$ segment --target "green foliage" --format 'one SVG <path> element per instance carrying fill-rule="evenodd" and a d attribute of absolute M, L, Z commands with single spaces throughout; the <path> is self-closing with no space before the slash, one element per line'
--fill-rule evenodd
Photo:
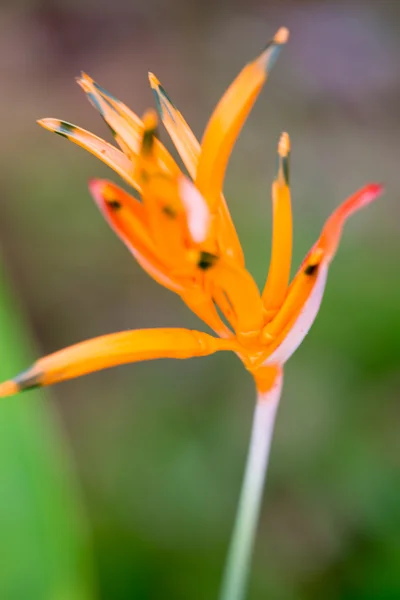
<path fill-rule="evenodd" d="M 89 590 L 90 567 L 87 534 L 79 500 L 75 491 L 75 483 L 66 447 L 56 420 L 42 391 L 36 391 L 28 395 L 2 399 L 0 408 L 0 598 L 7 600 L 86 600 L 93 597 Z M 4 379 L 26 367 L 31 359 L 15 301 L 9 294 L 6 281 L 1 273 L 0 280 L 0 378 Z"/>

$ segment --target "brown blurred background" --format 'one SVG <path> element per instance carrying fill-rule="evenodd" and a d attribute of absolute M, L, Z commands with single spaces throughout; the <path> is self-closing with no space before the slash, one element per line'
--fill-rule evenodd
<path fill-rule="evenodd" d="M 399 183 L 400 3 L 393 1 L 243 1 L 31 0 L 0 4 L 1 173 L 0 238 L 4 261 L 34 334 L 39 356 L 91 336 L 124 329 L 158 326 L 204 327 L 175 296 L 154 283 L 139 267 L 103 221 L 86 188 L 91 176 L 119 179 L 84 151 L 38 128 L 36 118 L 59 117 L 107 137 L 108 132 L 73 80 L 82 69 L 140 114 L 152 101 L 146 71 L 155 72 L 199 137 L 220 95 L 246 62 L 255 56 L 281 24 L 289 27 L 292 35 L 234 150 L 224 188 L 247 256 L 247 265 L 262 286 L 268 267 L 271 219 L 270 186 L 274 173 L 276 145 L 281 130 L 288 130 L 292 139 L 292 178 L 295 231 L 295 268 L 316 238 L 326 217 L 344 198 L 369 181 L 384 181 L 387 191 L 382 200 L 350 221 L 331 271 L 322 310 L 307 340 L 288 364 L 256 550 L 249 598 L 283 600 L 391 600 L 400 597 L 399 387 L 400 383 Z M 200 360 L 136 364 L 93 375 L 53 388 L 53 400 L 71 445 L 93 536 L 101 599 L 144 599 L 202 600 L 216 597 L 240 488 L 254 396 L 252 383 L 233 355 L 218 355 Z"/>

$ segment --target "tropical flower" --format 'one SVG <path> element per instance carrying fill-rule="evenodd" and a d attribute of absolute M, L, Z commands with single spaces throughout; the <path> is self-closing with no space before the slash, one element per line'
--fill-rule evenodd
<path fill-rule="evenodd" d="M 38 121 L 42 126 L 68 139 L 92 153 L 113 169 L 136 191 L 141 200 L 130 195 L 113 183 L 103 180 L 92 180 L 89 185 L 91 193 L 110 225 L 146 271 L 158 282 L 180 295 L 183 300 L 218 336 L 182 329 L 157 329 L 121 332 L 86 341 L 40 359 L 31 368 L 0 386 L 0 395 L 5 396 L 36 387 L 55 383 L 119 364 L 158 358 L 185 358 L 208 355 L 225 349 L 235 352 L 255 378 L 258 392 L 263 396 L 280 386 L 283 365 L 302 341 L 317 315 L 325 285 L 328 267 L 336 251 L 344 222 L 354 212 L 374 200 L 381 192 L 381 185 L 367 185 L 342 204 L 327 221 L 319 238 L 307 255 L 293 281 L 289 286 L 292 245 L 292 220 L 289 181 L 290 140 L 287 133 L 282 134 L 278 147 L 278 168 L 272 187 L 273 217 L 272 253 L 268 277 L 262 295 L 245 266 L 243 252 L 222 192 L 225 173 L 230 154 L 241 129 L 282 47 L 288 39 L 288 29 L 281 28 L 259 57 L 245 67 L 225 93 L 213 113 L 200 144 L 156 77 L 150 73 L 149 78 L 160 117 L 172 139 L 189 175 L 184 175 L 170 154 L 157 138 L 157 115 L 150 109 L 141 119 L 84 73 L 77 81 L 109 127 L 121 150 L 83 129 L 60 120 L 49 118 Z"/>
<path fill-rule="evenodd" d="M 115 365 L 159 358 L 187 358 L 212 354 L 218 351 L 234 351 L 256 382 L 257 396 L 250 447 L 242 493 L 221 596 L 221 600 L 238 600 L 243 598 L 260 504 L 275 415 L 281 391 L 283 366 L 304 339 L 316 317 L 321 303 L 329 266 L 337 250 L 343 226 L 348 217 L 377 198 L 383 190 L 379 184 L 369 184 L 345 201 L 327 220 L 318 239 L 306 256 L 293 280 L 289 285 L 292 248 L 292 219 L 289 180 L 290 141 L 287 133 L 283 133 L 278 143 L 278 167 L 272 186 L 273 220 L 272 250 L 268 278 L 261 294 L 250 273 L 246 270 L 243 252 L 222 191 L 229 156 L 242 127 L 288 35 L 287 28 L 281 28 L 259 56 L 245 67 L 225 93 L 215 109 L 200 144 L 155 76 L 148 74 L 159 114 L 187 170 L 186 176 L 157 137 L 157 114 L 149 109 L 141 119 L 87 75 L 82 73 L 78 83 L 111 130 L 119 149 L 85 130 L 57 119 L 42 119 L 40 124 L 91 152 L 118 173 L 135 191 L 140 200 L 109 181 L 95 179 L 90 182 L 90 191 L 106 219 L 140 264 L 157 282 L 174 291 L 217 335 L 183 329 L 151 329 L 121 332 L 82 342 L 41 359 L 26 371 L 0 385 L 0 396 L 7 396 L 39 386 L 49 385 Z"/>

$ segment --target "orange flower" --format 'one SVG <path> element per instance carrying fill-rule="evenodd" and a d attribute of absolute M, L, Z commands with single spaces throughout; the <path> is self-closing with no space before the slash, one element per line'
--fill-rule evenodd
<path fill-rule="evenodd" d="M 292 221 L 289 176 L 290 141 L 287 133 L 282 134 L 278 147 L 278 169 L 272 186 L 273 220 L 272 254 L 268 278 L 261 295 L 245 264 L 241 246 L 222 192 L 227 163 L 234 144 L 280 50 L 288 38 L 288 30 L 282 27 L 257 59 L 246 66 L 225 93 L 213 113 L 200 144 L 155 76 L 149 75 L 160 117 L 172 139 L 189 175 L 184 175 L 175 161 L 157 138 L 157 115 L 149 110 L 141 119 L 86 75 L 82 75 L 77 81 L 110 128 L 120 150 L 85 130 L 56 119 L 42 119 L 39 124 L 88 150 L 117 172 L 136 192 L 140 200 L 130 195 L 113 183 L 102 180 L 92 180 L 89 187 L 94 198 L 109 223 L 145 270 L 160 283 L 180 295 L 183 300 L 218 336 L 182 329 L 156 329 L 120 332 L 83 342 L 38 360 L 31 368 L 0 386 L 0 396 L 6 396 L 38 386 L 48 385 L 119 364 L 159 358 L 187 358 L 207 355 L 224 350 L 234 351 L 254 377 L 260 399 L 279 395 L 283 365 L 303 340 L 317 315 L 325 285 L 328 267 L 336 251 L 344 223 L 351 214 L 376 199 L 382 191 L 381 185 L 369 184 L 343 203 L 328 219 L 319 238 L 305 258 L 296 276 L 289 286 L 292 245 Z"/>

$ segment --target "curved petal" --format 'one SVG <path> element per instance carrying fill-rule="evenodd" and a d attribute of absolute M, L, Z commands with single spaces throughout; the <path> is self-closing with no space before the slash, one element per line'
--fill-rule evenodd
<path fill-rule="evenodd" d="M 361 189 L 343 203 L 328 219 L 318 240 L 306 257 L 301 266 L 290 287 L 286 298 L 280 310 L 274 319 L 263 329 L 262 336 L 263 340 L 267 345 L 267 353 L 266 364 L 286 362 L 304 339 L 316 318 L 322 299 L 325 287 L 329 264 L 335 254 L 340 238 L 343 226 L 348 217 L 380 196 L 383 190 L 382 186 L 377 184 L 370 184 Z"/>
<path fill-rule="evenodd" d="M 61 136 L 66 138 L 89 152 L 99 159 L 116 172 L 130 185 L 140 192 L 140 184 L 133 176 L 135 165 L 124 153 L 115 147 L 88 131 L 70 123 L 53 118 L 45 118 L 37 121 L 44 128 Z"/>
<path fill-rule="evenodd" d="M 273 218 L 272 245 L 270 266 L 268 276 L 262 296 L 266 323 L 277 313 L 284 300 L 287 292 L 290 275 L 292 252 L 292 219 L 291 200 L 289 182 L 289 171 L 290 141 L 287 133 L 283 133 L 278 144 L 278 170 L 272 186 Z"/>
<path fill-rule="evenodd" d="M 167 93 L 153 73 L 149 73 L 150 84 L 152 88 L 160 117 L 170 136 L 190 176 L 194 180 L 196 177 L 197 167 L 200 154 L 200 144 L 196 138 L 181 114 L 172 102 Z M 215 227 L 220 245 L 220 249 L 222 253 L 244 265 L 244 257 L 242 248 L 228 208 L 225 199 L 221 194 L 216 210 L 218 221 Z"/>
<path fill-rule="evenodd" d="M 289 34 L 287 28 L 281 28 L 259 57 L 244 68 L 222 97 L 214 111 L 205 131 L 201 145 L 201 152 L 197 170 L 196 184 L 209 203 L 212 211 L 216 205 L 221 195 L 227 163 L 234 144 L 249 113 L 262 88 L 283 44 L 288 40 Z"/>
<path fill-rule="evenodd" d="M 383 185 L 373 183 L 362 188 L 340 205 L 327 220 L 317 244 L 323 251 L 328 261 L 331 261 L 335 254 L 340 240 L 343 227 L 348 218 L 357 211 L 365 207 L 378 198 L 383 192 Z"/>
<path fill-rule="evenodd" d="M 185 282 L 171 276 L 170 269 L 151 238 L 149 231 L 146 212 L 142 204 L 115 184 L 106 180 L 93 179 L 89 185 L 90 192 L 110 226 L 133 254 L 144 270 L 159 283 L 177 293 L 182 293 L 185 289 Z"/>
<path fill-rule="evenodd" d="M 82 76 L 76 80 L 86 94 L 92 105 L 97 109 L 104 120 L 108 125 L 112 134 L 125 153 L 132 159 L 139 153 L 143 136 L 143 124 L 141 120 L 121 102 L 115 98 L 100 86 L 90 77 L 86 74 L 82 72 Z M 179 167 L 161 142 L 155 139 L 155 151 L 159 167 L 163 170 L 176 175 L 180 172 Z"/>
<path fill-rule="evenodd" d="M 209 355 L 221 350 L 232 350 L 234 343 L 216 338 L 201 332 L 182 329 L 148 329 L 120 332 L 99 337 L 71 346 L 39 360 L 28 369 L 16 377 L 0 385 L 0 397 L 11 395 L 31 388 L 53 384 L 93 372 L 118 365 L 141 361 L 162 358 L 169 358 L 182 359 Z"/>
<path fill-rule="evenodd" d="M 200 145 L 198 141 L 181 114 L 176 108 L 170 99 L 165 90 L 153 73 L 149 73 L 149 80 L 154 96 L 159 115 L 179 154 L 191 178 L 194 179 L 196 175 L 198 162 L 200 151 Z"/>
<path fill-rule="evenodd" d="M 175 276 L 164 256 L 156 246 L 150 234 L 147 215 L 144 205 L 113 183 L 105 180 L 92 180 L 89 185 L 90 190 L 93 197 L 110 226 L 129 249 L 143 269 L 160 284 L 179 294 L 192 311 L 219 335 L 224 338 L 231 337 L 229 330 L 223 323 L 216 310 L 211 298 L 206 295 L 193 276 L 193 269 L 196 269 L 196 265 L 192 265 L 192 272 L 185 275 Z"/>

